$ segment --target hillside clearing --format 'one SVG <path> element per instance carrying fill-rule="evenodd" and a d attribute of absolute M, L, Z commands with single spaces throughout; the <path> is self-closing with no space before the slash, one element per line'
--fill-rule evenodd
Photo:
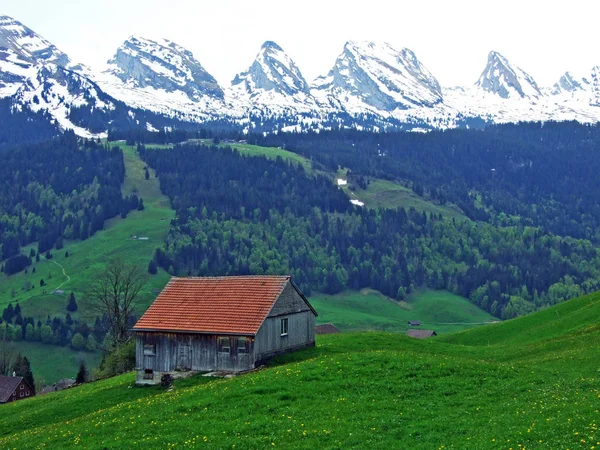
<path fill-rule="evenodd" d="M 337 172 L 336 179 L 343 182 L 337 181 L 338 186 L 345 191 L 350 198 L 360 201 L 368 208 L 389 208 L 394 209 L 400 207 L 407 209 L 413 208 L 418 211 L 436 215 L 441 214 L 447 218 L 467 219 L 455 205 L 437 205 L 415 194 L 410 188 L 406 187 L 399 183 L 387 180 L 379 179 L 371 179 L 365 190 L 354 186 L 346 180 L 346 170 L 341 169 Z"/>

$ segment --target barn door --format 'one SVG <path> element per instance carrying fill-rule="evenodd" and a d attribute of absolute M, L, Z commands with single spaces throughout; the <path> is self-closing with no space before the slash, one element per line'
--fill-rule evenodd
<path fill-rule="evenodd" d="M 178 358 L 177 369 L 182 370 L 191 370 L 191 346 L 187 343 L 179 343 L 178 350 Z"/>

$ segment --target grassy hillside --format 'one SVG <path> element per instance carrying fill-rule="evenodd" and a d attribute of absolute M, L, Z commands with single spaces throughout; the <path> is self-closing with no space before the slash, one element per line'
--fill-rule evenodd
<path fill-rule="evenodd" d="M 351 199 L 355 199 L 364 203 L 367 208 L 390 208 L 394 209 L 400 207 L 407 209 L 413 208 L 419 211 L 423 211 L 429 214 L 441 214 L 445 217 L 466 219 L 458 208 L 452 205 L 438 205 L 430 202 L 414 193 L 412 190 L 398 183 L 387 180 L 377 179 L 371 179 L 366 189 L 359 189 L 352 190 L 348 184 L 340 186 L 348 195 Z M 338 178 L 345 179 L 346 170 L 339 170 L 337 176 Z"/>
<path fill-rule="evenodd" d="M 51 384 L 63 378 L 75 378 L 79 369 L 80 362 L 83 361 L 88 368 L 96 368 L 100 363 L 102 355 L 98 352 L 76 351 L 69 348 L 42 344 L 39 342 L 18 342 L 14 344 L 16 351 L 27 356 L 31 363 L 32 369 L 36 383 Z"/>
<path fill-rule="evenodd" d="M 27 274 L 23 272 L 10 276 L 0 274 L 0 307 L 4 308 L 8 303 L 19 301 L 22 305 L 24 316 L 42 312 L 41 318 L 45 319 L 46 314 L 59 314 L 65 312 L 66 298 L 59 297 L 55 300 L 50 294 L 58 288 L 66 293 L 75 292 L 77 298 L 82 298 L 87 286 L 97 273 L 103 270 L 107 261 L 112 258 L 124 258 L 131 264 L 138 264 L 145 268 L 152 257 L 155 248 L 163 242 L 174 214 L 168 199 L 161 194 L 158 180 L 152 175 L 148 181 L 144 177 L 144 164 L 136 154 L 133 148 L 120 144 L 124 152 L 126 171 L 123 193 L 127 195 L 135 193 L 144 199 L 145 211 L 131 211 L 126 219 L 116 218 L 107 221 L 104 229 L 85 241 L 65 242 L 64 249 L 52 251 L 54 256 L 51 260 L 41 259 L 39 263 L 35 263 L 36 273 L 32 273 L 31 266 Z M 168 275 L 162 270 L 148 284 L 142 296 L 143 303 L 147 305 L 152 299 L 152 289 L 162 287 L 168 279 Z M 21 290 L 27 281 L 35 287 L 29 291 Z M 148 237 L 148 240 L 134 240 L 130 236 Z M 41 288 L 39 282 L 42 277 L 48 286 Z M 65 251 L 69 251 L 69 257 L 65 257 Z"/>
<path fill-rule="evenodd" d="M 74 291 L 80 307 L 78 312 L 72 315 L 74 319 L 93 321 L 94 316 L 86 312 L 83 300 L 87 286 L 112 258 L 122 258 L 130 264 L 139 265 L 145 269 L 152 257 L 155 248 L 163 242 L 174 214 L 167 197 L 162 195 L 158 180 L 150 168 L 151 178 L 145 181 L 144 172 L 145 165 L 136 154 L 134 148 L 119 143 L 124 152 L 126 175 L 122 190 L 125 195 L 135 193 L 144 199 L 145 211 L 131 211 L 125 219 L 115 218 L 105 222 L 105 229 L 84 241 L 66 241 L 63 249 L 53 251 L 54 256 L 50 261 L 43 258 L 35 264 L 36 274 L 29 267 L 27 275 L 23 272 L 10 276 L 0 274 L 0 309 L 18 301 L 22 309 L 22 314 L 45 322 L 47 316 L 64 315 L 69 293 Z M 43 345 L 39 343 L 19 343 L 19 349 L 30 358 L 35 376 L 53 382 L 62 377 L 75 375 L 81 355 L 67 348 Z M 149 281 L 140 295 L 138 313 L 143 312 L 156 296 L 152 291 L 163 288 L 170 276 L 160 268 L 158 274 L 150 277 Z M 89 363 L 89 367 L 95 367 L 100 359 L 100 354 L 89 354 L 83 356 Z M 28 282 L 35 287 L 28 291 L 21 289 Z M 148 240 L 131 239 L 131 236 L 148 237 Z M 39 287 L 42 277 L 46 283 L 46 287 Z M 63 294 L 52 293 L 56 289 L 64 290 Z M 64 255 L 68 250 L 69 256 Z"/>
<path fill-rule="evenodd" d="M 250 156 L 263 156 L 270 159 L 276 159 L 278 156 L 287 161 L 291 161 L 302 165 L 308 172 L 312 171 L 312 166 L 311 162 L 302 156 L 284 149 L 271 147 L 265 147 L 248 144 L 238 143 L 221 143 L 217 146 L 224 147 L 229 147 L 233 148 L 243 155 Z M 207 145 L 214 145 L 211 139 L 199 139 L 198 142 Z M 153 147 L 150 144 L 149 147 Z"/>
<path fill-rule="evenodd" d="M 383 331 L 404 332 L 409 328 L 407 322 L 411 320 L 419 320 L 422 324 L 421 328 L 434 330 L 439 333 L 447 333 L 474 327 L 497 320 L 492 316 L 471 303 L 466 299 L 445 291 L 418 291 L 408 297 L 406 301 L 398 302 L 370 289 L 364 289 L 360 292 L 350 291 L 335 295 L 315 295 L 309 299 L 319 313 L 317 323 L 325 323 L 332 322 L 343 331 Z"/>
<path fill-rule="evenodd" d="M 58 393 L 1 406 L 3 416 L 0 447 L 107 448 L 139 447 L 164 448 L 194 447 L 219 448 L 443 448 L 513 449 L 532 448 L 594 448 L 600 445 L 597 420 L 600 391 L 598 379 L 600 295 L 596 294 L 520 319 L 439 338 L 421 341 L 390 333 L 353 333 L 319 337 L 317 347 L 280 358 L 267 369 L 230 379 L 208 379 L 201 376 L 178 382 L 171 391 L 158 388 L 132 388 L 133 373 Z M 528 328 L 534 324 L 558 331 L 544 334 L 532 340 Z M 490 329 L 495 338 L 489 345 L 475 345 Z M 581 323 L 575 329 L 571 322 Z"/>

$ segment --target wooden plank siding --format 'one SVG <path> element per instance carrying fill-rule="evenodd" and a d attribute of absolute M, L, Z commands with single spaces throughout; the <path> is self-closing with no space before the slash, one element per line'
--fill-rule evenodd
<path fill-rule="evenodd" d="M 212 334 L 197 332 L 136 331 L 136 383 L 141 384 L 158 384 L 162 375 L 176 370 L 241 372 L 255 368 L 256 364 L 266 360 L 278 354 L 315 345 L 315 314 L 293 285 L 289 281 L 274 304 L 255 336 Z M 281 325 L 282 319 L 287 319 L 287 334 L 282 335 Z"/>

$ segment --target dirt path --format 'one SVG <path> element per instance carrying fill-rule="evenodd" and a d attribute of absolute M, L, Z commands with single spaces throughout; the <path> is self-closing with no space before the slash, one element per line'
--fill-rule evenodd
<path fill-rule="evenodd" d="M 62 270 L 63 276 L 67 278 L 68 279 L 64 281 L 58 286 L 54 289 L 55 291 L 58 290 L 65 284 L 71 280 L 70 276 L 66 274 L 65 268 L 59 263 L 55 261 L 51 261 L 55 264 L 59 266 Z"/>

